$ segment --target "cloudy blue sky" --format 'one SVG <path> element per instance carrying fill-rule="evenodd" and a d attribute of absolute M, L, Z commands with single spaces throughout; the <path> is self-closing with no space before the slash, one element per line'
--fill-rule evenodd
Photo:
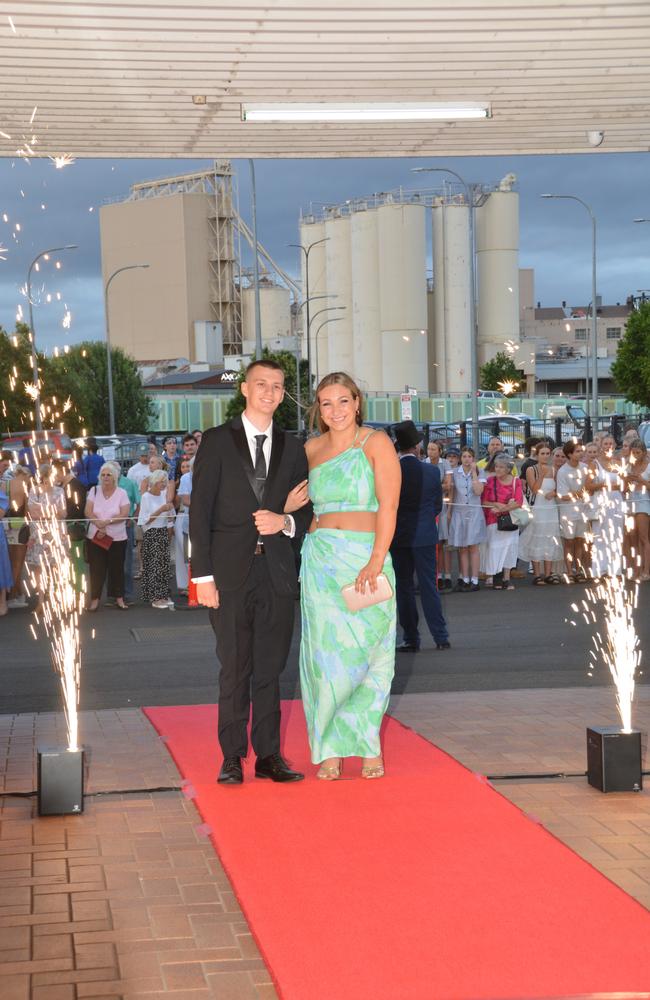
<path fill-rule="evenodd" d="M 576 203 L 542 201 L 538 196 L 545 191 L 577 195 L 592 205 L 598 221 L 598 291 L 606 304 L 624 300 L 628 294 L 650 287 L 650 225 L 633 224 L 635 216 L 650 217 L 649 155 L 597 153 L 571 156 L 529 156 L 422 159 L 263 160 L 257 161 L 258 237 L 280 264 L 293 273 L 298 273 L 297 253 L 286 245 L 297 241 L 299 210 L 313 202 L 333 203 L 399 187 L 432 186 L 432 178 L 418 178 L 410 172 L 413 166 L 450 166 L 471 182 L 493 184 L 510 171 L 518 176 L 520 196 L 520 266 L 535 268 L 536 298 L 545 305 L 586 303 L 591 295 L 591 231 L 587 213 Z M 98 209 L 105 200 L 127 196 L 131 183 L 210 167 L 209 160 L 81 160 L 60 171 L 47 160 L 4 160 L 0 160 L 0 246 L 7 248 L 0 258 L 0 325 L 12 329 L 19 303 L 27 313 L 25 298 L 20 293 L 31 259 L 42 249 L 67 243 L 79 243 L 79 249 L 60 255 L 61 269 L 44 264 L 36 284 L 43 287 L 43 300 L 35 309 L 34 321 L 39 345 L 44 349 L 103 336 L 103 303 L 100 262 Z M 235 161 L 241 214 L 250 222 L 249 170 L 246 161 Z M 62 327 L 66 309 L 71 313 L 70 329 Z"/>

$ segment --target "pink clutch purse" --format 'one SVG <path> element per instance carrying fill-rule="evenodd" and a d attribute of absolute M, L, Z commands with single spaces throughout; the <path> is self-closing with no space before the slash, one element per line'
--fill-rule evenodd
<path fill-rule="evenodd" d="M 341 593 L 349 611 L 355 612 L 370 607 L 388 600 L 394 595 L 389 581 L 385 574 L 381 573 L 377 577 L 377 588 L 373 593 L 367 586 L 364 592 L 360 592 L 356 591 L 354 582 L 341 588 Z"/>

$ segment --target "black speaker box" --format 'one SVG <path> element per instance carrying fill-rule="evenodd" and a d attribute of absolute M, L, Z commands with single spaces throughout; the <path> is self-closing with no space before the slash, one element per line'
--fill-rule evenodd
<path fill-rule="evenodd" d="M 84 803 L 83 795 L 84 775 L 84 748 L 73 750 L 65 748 L 37 748 L 38 772 L 38 812 L 39 816 L 73 814 L 83 813 Z"/>
<path fill-rule="evenodd" d="M 625 732 L 617 727 L 594 727 L 587 728 L 587 774 L 589 784 L 604 792 L 637 792 L 642 790 L 642 735 L 640 731 Z"/>

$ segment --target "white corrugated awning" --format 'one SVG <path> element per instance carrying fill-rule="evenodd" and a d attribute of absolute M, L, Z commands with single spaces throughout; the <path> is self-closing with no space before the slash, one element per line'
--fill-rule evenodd
<path fill-rule="evenodd" d="M 0 155 L 11 155 L 35 134 L 35 154 L 126 157 L 297 157 L 396 156 L 579 152 L 591 149 L 585 133 L 602 129 L 606 137 L 598 152 L 647 151 L 650 147 L 650 5 L 647 0 L 602 4 L 584 0 L 471 0 L 467 2 L 348 0 L 167 0 L 84 0 L 15 0 L 0 17 L 0 129 L 12 138 L 0 137 Z M 493 116 L 489 120 L 431 124 L 258 125 L 240 120 L 242 102 L 424 102 L 429 101 L 490 101 Z M 196 94 L 208 99 L 204 107 L 192 104 Z"/>

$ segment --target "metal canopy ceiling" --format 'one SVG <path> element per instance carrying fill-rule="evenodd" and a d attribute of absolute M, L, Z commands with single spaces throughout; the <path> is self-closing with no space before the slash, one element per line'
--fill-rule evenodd
<path fill-rule="evenodd" d="M 650 5 L 647 0 L 611 0 L 606 5 L 582 0 L 473 0 L 455 3 L 432 0 L 404 0 L 404 5 L 386 0 L 167 0 L 88 0 L 84 2 L 15 0 L 0 16 L 0 129 L 12 139 L 0 138 L 0 155 L 11 155 L 35 134 L 35 154 L 126 157 L 297 157 L 396 156 L 579 152 L 591 149 L 585 133 L 592 129 L 606 132 L 600 151 L 647 151 L 650 147 Z M 286 125 L 242 123 L 241 102 L 388 101 L 460 100 L 491 101 L 493 118 L 485 121 L 419 124 Z M 206 95 L 206 106 L 194 106 L 192 95 Z"/>

